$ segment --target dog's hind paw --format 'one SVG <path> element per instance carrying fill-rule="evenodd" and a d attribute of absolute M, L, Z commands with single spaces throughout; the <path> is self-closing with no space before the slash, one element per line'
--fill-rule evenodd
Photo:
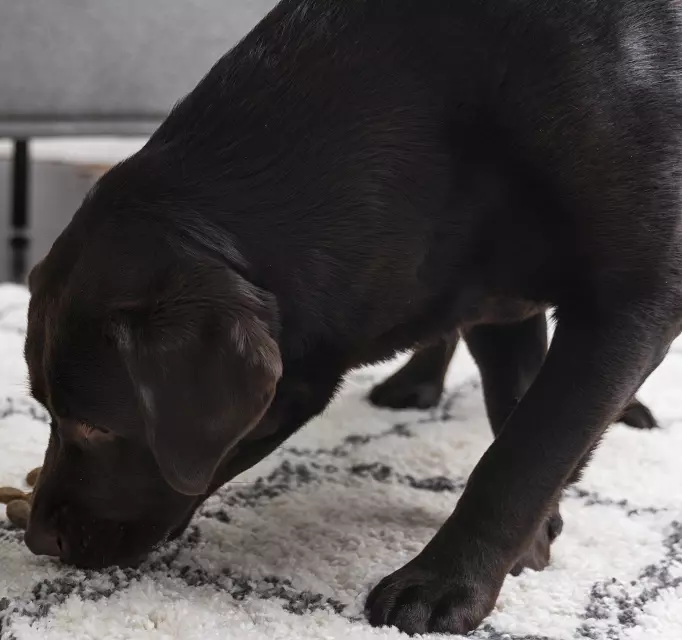
<path fill-rule="evenodd" d="M 637 429 L 646 430 L 650 430 L 658 428 L 659 426 L 655 418 L 649 408 L 638 400 L 634 399 L 624 410 L 618 421 Z"/>
<path fill-rule="evenodd" d="M 443 390 L 442 382 L 424 381 L 415 381 L 406 376 L 397 375 L 403 372 L 397 374 L 374 387 L 369 394 L 369 399 L 372 404 L 378 407 L 393 409 L 416 409 L 423 410 L 438 406 Z"/>

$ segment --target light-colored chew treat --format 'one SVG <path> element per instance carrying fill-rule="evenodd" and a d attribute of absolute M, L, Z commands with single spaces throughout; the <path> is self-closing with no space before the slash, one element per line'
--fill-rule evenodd
<path fill-rule="evenodd" d="M 29 495 L 22 490 L 11 487 L 2 487 L 0 490 L 0 504 L 8 504 L 14 501 L 19 500 L 25 501 L 29 499 Z"/>
<path fill-rule="evenodd" d="M 27 529 L 33 495 L 32 491 L 28 493 L 16 488 L 10 487 L 4 487 L 0 489 L 0 504 L 6 504 L 6 514 L 8 519 L 16 526 L 22 529 Z M 26 483 L 33 488 L 37 483 L 41 468 L 37 468 L 30 471 L 26 477 Z"/>
<path fill-rule="evenodd" d="M 6 513 L 9 520 L 16 526 L 22 529 L 27 529 L 30 512 L 30 505 L 26 500 L 18 499 L 9 503 L 6 508 Z"/>
<path fill-rule="evenodd" d="M 32 470 L 27 474 L 26 479 L 28 486 L 34 488 L 37 483 L 38 477 L 40 473 L 41 469 L 40 467 Z"/>

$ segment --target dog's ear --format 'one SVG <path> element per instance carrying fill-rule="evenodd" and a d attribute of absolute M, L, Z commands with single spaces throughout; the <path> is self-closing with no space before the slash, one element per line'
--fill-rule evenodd
<path fill-rule="evenodd" d="M 114 336 L 131 377 L 145 421 L 148 442 L 164 478 L 176 491 L 188 495 L 201 495 L 207 491 L 216 470 L 226 453 L 258 423 L 271 402 L 282 371 L 282 364 L 276 339 L 277 323 L 274 299 L 227 268 L 221 267 L 189 273 L 174 272 L 168 276 L 153 301 L 120 306 L 114 317 Z"/>

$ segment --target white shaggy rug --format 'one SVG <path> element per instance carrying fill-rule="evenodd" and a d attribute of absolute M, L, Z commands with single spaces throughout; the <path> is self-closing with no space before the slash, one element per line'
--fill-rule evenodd
<path fill-rule="evenodd" d="M 21 534 L 0 517 L 0 640 L 122 639 L 163 640 L 397 639 L 403 636 L 393 629 L 372 630 L 362 617 L 362 606 L 369 587 L 417 553 L 451 511 L 468 474 L 490 440 L 476 371 L 463 348 L 452 368 L 446 397 L 437 411 L 395 413 L 371 408 L 363 398 L 370 386 L 387 368 L 354 374 L 334 406 L 255 470 L 228 486 L 206 504 L 182 540 L 157 553 L 141 569 L 79 572 L 31 555 L 23 545 Z M 682 342 L 645 386 L 641 397 L 650 403 L 664 429 L 648 434 L 617 425 L 610 431 L 580 487 L 570 491 L 564 503 L 565 530 L 555 545 L 552 566 L 542 573 L 527 572 L 506 582 L 495 610 L 473 637 L 482 640 L 680 640 L 682 636 L 682 403 L 678 395 L 682 375 Z M 25 369 L 21 355 L 27 299 L 25 290 L 4 285 L 0 290 L 0 484 L 19 484 L 28 470 L 40 463 L 47 432 L 43 411 L 25 396 Z"/>

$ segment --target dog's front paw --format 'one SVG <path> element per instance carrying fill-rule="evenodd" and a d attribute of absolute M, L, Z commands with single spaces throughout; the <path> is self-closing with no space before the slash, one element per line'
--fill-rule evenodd
<path fill-rule="evenodd" d="M 410 635 L 431 633 L 465 634 L 475 629 L 493 608 L 501 585 L 492 589 L 469 583 L 465 580 L 442 575 L 432 569 L 425 569 L 411 563 L 384 579 L 371 591 L 366 604 L 366 614 L 374 627 L 393 626 Z"/>

